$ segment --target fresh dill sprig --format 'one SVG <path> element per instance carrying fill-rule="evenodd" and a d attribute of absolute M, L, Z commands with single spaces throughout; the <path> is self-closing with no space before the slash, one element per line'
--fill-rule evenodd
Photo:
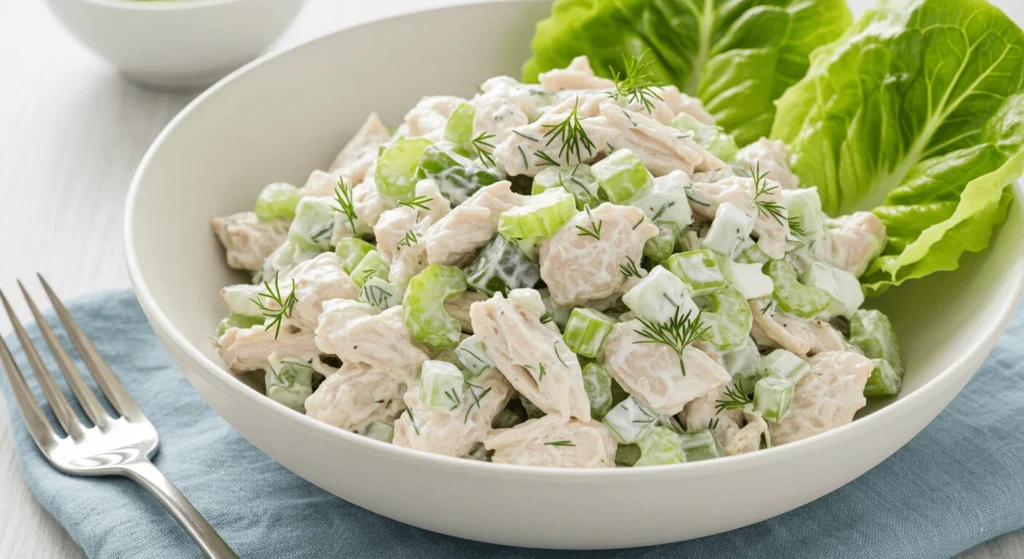
<path fill-rule="evenodd" d="M 603 222 L 603 219 L 595 223 L 590 210 L 589 205 L 584 208 L 592 228 L 588 229 L 578 225 L 575 226 L 578 231 L 577 236 L 590 236 L 600 241 Z"/>
<path fill-rule="evenodd" d="M 542 380 L 544 377 L 546 373 L 546 371 L 545 367 L 543 363 L 538 363 L 539 373 L 538 380 Z"/>
<path fill-rule="evenodd" d="M 471 140 L 471 144 L 478 157 L 483 163 L 489 167 L 495 167 L 495 162 L 492 153 L 495 147 L 489 140 L 495 137 L 494 133 L 482 132 Z M 490 152 L 484 148 L 490 148 Z"/>
<path fill-rule="evenodd" d="M 468 422 L 468 419 L 475 406 L 476 408 L 480 408 L 480 399 L 484 398 L 491 390 L 491 386 L 485 389 L 480 393 L 478 395 L 475 389 L 481 389 L 482 387 L 468 383 L 467 383 L 471 397 L 472 396 L 473 400 L 468 407 L 464 419 L 464 423 Z"/>
<path fill-rule="evenodd" d="M 426 205 L 434 199 L 432 197 L 422 196 L 417 196 L 408 200 L 400 201 L 399 200 L 398 205 L 407 207 L 413 209 L 418 209 L 428 211 L 430 206 Z"/>
<path fill-rule="evenodd" d="M 251 299 L 263 313 L 265 317 L 272 320 L 264 325 L 265 330 L 275 327 L 274 340 L 278 338 L 283 318 L 290 318 L 293 308 L 298 299 L 295 294 L 296 284 L 292 278 L 292 288 L 287 297 L 283 295 L 279 286 L 279 272 L 275 272 L 273 288 L 268 281 L 264 281 L 265 291 L 258 294 L 255 298 Z M 269 306 L 263 302 L 263 297 L 276 303 L 276 308 Z"/>
<path fill-rule="evenodd" d="M 336 206 L 331 206 L 334 210 L 344 214 L 349 222 L 353 235 L 357 234 L 355 222 L 357 217 L 354 208 L 352 193 L 352 188 L 346 184 L 343 177 L 339 177 L 338 183 L 335 187 L 335 198 Z"/>
<path fill-rule="evenodd" d="M 792 233 L 802 237 L 807 235 L 802 225 L 802 218 L 799 216 L 788 216 L 788 224 L 790 229 Z"/>
<path fill-rule="evenodd" d="M 514 129 L 511 132 L 527 140 L 535 142 L 539 142 L 540 140 L 534 137 L 525 134 Z"/>
<path fill-rule="evenodd" d="M 708 331 L 710 327 L 703 324 L 702 319 L 702 311 L 698 311 L 694 318 L 692 311 L 688 311 L 685 315 L 681 315 L 681 310 L 677 307 L 673 316 L 667 322 L 655 323 L 638 317 L 644 328 L 635 332 L 645 339 L 633 343 L 660 343 L 668 346 L 676 352 L 679 358 L 682 375 L 686 375 L 685 366 L 683 360 L 684 349 Z"/>
<path fill-rule="evenodd" d="M 554 353 L 555 351 L 556 356 L 561 363 L 564 367 L 568 368 L 567 364 L 561 356 L 559 351 L 558 348 L 558 342 L 556 341 L 553 345 Z"/>
<path fill-rule="evenodd" d="M 399 247 L 405 246 L 406 247 L 411 247 L 417 243 L 419 239 L 415 231 L 408 229 L 402 239 L 395 245 Z"/>
<path fill-rule="evenodd" d="M 528 170 L 529 168 L 529 162 L 526 154 L 524 150 L 523 149 L 522 145 L 517 146 L 517 147 L 523 161 L 524 165 L 524 169 Z"/>
<path fill-rule="evenodd" d="M 582 126 L 578 113 L 578 95 L 573 108 L 562 122 L 555 124 L 544 124 L 543 126 L 549 130 L 543 135 L 547 140 L 546 146 L 550 146 L 556 140 L 561 143 L 558 154 L 560 158 L 564 157 L 566 162 L 571 163 L 571 158 L 575 154 L 578 164 L 583 162 L 582 150 L 586 148 L 587 154 L 592 156 L 595 145 L 591 140 Z"/>
<path fill-rule="evenodd" d="M 570 441 L 566 440 L 559 440 L 557 441 L 545 442 L 544 445 L 560 447 L 575 447 L 576 445 Z"/>
<path fill-rule="evenodd" d="M 365 297 L 370 304 L 380 309 L 385 309 L 390 307 L 390 301 L 393 295 L 387 290 L 379 286 L 369 284 L 364 282 L 364 284 L 360 291 L 360 295 Z"/>
<path fill-rule="evenodd" d="M 716 413 L 720 413 L 725 410 L 740 409 L 753 401 L 752 396 L 742 391 L 737 386 L 731 386 L 726 388 L 724 399 L 716 400 Z"/>
<path fill-rule="evenodd" d="M 709 423 L 709 429 L 713 430 L 713 431 L 717 429 L 717 427 L 719 424 L 719 417 L 718 419 L 717 417 L 712 419 Z"/>
<path fill-rule="evenodd" d="M 643 224 L 646 219 L 646 215 L 643 215 L 637 223 L 632 226 L 632 230 L 636 230 L 641 224 Z"/>
<path fill-rule="evenodd" d="M 420 436 L 420 431 L 416 422 L 413 412 L 412 408 L 407 408 L 407 410 L 410 420 L 416 434 Z"/>
<path fill-rule="evenodd" d="M 654 99 L 661 101 L 661 97 L 657 90 L 658 85 L 653 78 L 653 73 L 651 69 L 653 61 L 645 59 L 649 51 L 645 51 L 640 57 L 627 58 L 624 54 L 623 59 L 625 66 L 625 74 L 621 76 L 615 68 L 610 68 L 616 91 L 607 93 L 609 97 L 616 100 L 623 98 L 629 102 L 642 105 L 649 114 L 653 111 Z"/>
<path fill-rule="evenodd" d="M 455 389 L 452 388 L 444 392 L 445 396 L 451 401 L 451 406 L 448 411 L 453 411 L 458 408 L 461 404 L 461 397 Z"/>
<path fill-rule="evenodd" d="M 768 199 L 762 199 L 762 196 L 769 196 L 779 189 L 777 185 L 769 186 L 767 179 L 767 172 L 760 174 L 759 161 L 754 168 L 748 168 L 751 172 L 755 182 L 755 193 L 753 201 L 758 214 L 768 216 L 775 220 L 781 226 L 786 218 L 784 209 L 778 202 Z"/>
<path fill-rule="evenodd" d="M 651 219 L 652 222 L 658 223 L 660 218 L 664 213 L 664 212 L 676 204 L 673 200 L 662 205 Z"/>
<path fill-rule="evenodd" d="M 561 164 L 545 152 L 541 150 L 534 151 L 534 156 L 535 156 L 543 161 L 539 166 L 558 166 Z"/>
<path fill-rule="evenodd" d="M 545 312 L 541 317 L 540 319 L 540 323 L 542 324 L 546 324 L 553 321 L 554 319 L 553 315 L 549 312 Z"/>
<path fill-rule="evenodd" d="M 620 271 L 626 278 L 633 277 L 640 278 L 641 276 L 639 269 L 635 261 L 631 257 L 627 256 L 627 264 L 620 264 Z"/>

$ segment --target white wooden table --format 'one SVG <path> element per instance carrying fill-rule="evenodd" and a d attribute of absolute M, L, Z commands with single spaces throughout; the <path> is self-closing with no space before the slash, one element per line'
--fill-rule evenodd
<path fill-rule="evenodd" d="M 36 270 L 45 273 L 64 298 L 106 288 L 127 287 L 128 281 L 122 258 L 122 211 L 129 180 L 145 149 L 165 125 L 195 94 L 153 92 L 125 83 L 112 69 L 77 45 L 60 27 L 39 0 L 0 0 L 0 287 L 13 291 L 17 275 L 28 279 Z M 59 525 L 34 501 L 21 473 L 14 449 L 7 415 L 0 400 L 0 558 L 39 558 L 80 557 L 84 554 Z M 455 3 L 459 0 L 397 0 L 371 2 L 367 0 L 312 0 L 277 49 L 332 30 L 420 7 Z M 1024 533 L 1011 534 L 964 554 L 969 559 L 1024 558 Z M 992 0 L 1023 24 L 1024 5 L 1018 0 Z M 870 0 L 851 0 L 858 14 Z M 22 317 L 28 314 L 22 302 L 14 302 Z"/>

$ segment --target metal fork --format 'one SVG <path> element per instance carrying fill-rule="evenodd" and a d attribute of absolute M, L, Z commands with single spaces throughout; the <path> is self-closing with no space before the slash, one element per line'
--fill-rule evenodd
<path fill-rule="evenodd" d="M 188 500 L 150 461 L 158 446 L 158 433 L 140 410 L 76 322 L 40 274 L 40 280 L 60 320 L 87 367 L 119 417 L 110 415 L 87 384 L 19 280 L 18 285 L 63 375 L 93 427 L 87 427 L 73 410 L 47 370 L 38 353 L 2 292 L 0 298 L 44 394 L 66 436 L 59 435 L 45 417 L 4 341 L 0 336 L 0 361 L 7 374 L 14 395 L 29 432 L 41 452 L 54 467 L 67 474 L 85 476 L 124 476 L 140 484 L 164 507 L 195 541 L 208 558 L 234 558 L 238 557 Z"/>

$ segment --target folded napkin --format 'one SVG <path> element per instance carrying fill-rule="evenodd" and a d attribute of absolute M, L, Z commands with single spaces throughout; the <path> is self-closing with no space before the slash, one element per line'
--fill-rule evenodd
<path fill-rule="evenodd" d="M 1024 412 L 1024 315 L 1019 311 L 1006 335 L 967 387 L 936 420 L 899 452 L 854 482 L 800 509 L 750 527 L 706 538 L 662 546 L 605 552 L 548 552 L 483 544 L 432 533 L 389 520 L 332 496 L 281 467 L 240 436 L 203 402 L 163 351 L 130 290 L 87 295 L 67 305 L 160 433 L 161 445 L 155 464 L 175 483 L 242 558 L 335 557 L 496 557 L 591 557 L 656 558 L 664 557 L 911 558 L 948 557 L 998 535 L 1024 527 L 1024 433 L 1019 426 Z M 121 478 L 84 478 L 65 476 L 48 466 L 25 430 L 6 382 L 2 382 L 24 474 L 36 497 L 92 558 L 139 557 L 177 558 L 201 556 L 194 544 L 153 499 L 134 483 Z M 30 370 L 18 343 L 7 340 L 24 372 Z M 37 347 L 45 347 L 34 324 L 30 331 Z M 57 330 L 66 347 L 71 347 L 62 330 Z M 49 369 L 58 370 L 45 351 Z M 32 377 L 38 400 L 44 401 Z"/>

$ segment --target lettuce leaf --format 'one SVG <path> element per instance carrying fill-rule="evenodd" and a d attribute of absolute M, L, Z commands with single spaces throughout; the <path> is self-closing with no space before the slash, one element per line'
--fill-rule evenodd
<path fill-rule="evenodd" d="M 650 50 L 655 78 L 678 86 L 682 92 L 698 96 L 721 127 L 734 136 L 739 145 L 750 143 L 769 133 L 775 112 L 774 101 L 807 72 L 810 51 L 840 37 L 853 20 L 845 0 L 555 0 L 552 17 L 539 23 L 532 44 L 534 56 L 523 67 L 524 80 L 536 81 L 539 72 L 564 67 L 576 56 L 586 54 L 598 74 L 610 77 L 609 68 L 624 72 L 623 55 L 638 57 Z"/>
<path fill-rule="evenodd" d="M 1004 221 L 1011 196 L 1007 186 L 1024 172 L 1024 33 L 1006 15 L 983 0 L 914 0 L 897 3 L 882 1 L 847 32 L 843 38 L 812 53 L 809 73 L 780 98 L 772 135 L 790 145 L 794 170 L 805 184 L 818 185 L 824 209 L 832 215 L 869 207 L 885 223 L 890 239 L 885 251 L 871 266 L 861 281 L 872 295 L 913 278 L 956 268 L 961 254 L 985 248 L 995 226 Z"/>

